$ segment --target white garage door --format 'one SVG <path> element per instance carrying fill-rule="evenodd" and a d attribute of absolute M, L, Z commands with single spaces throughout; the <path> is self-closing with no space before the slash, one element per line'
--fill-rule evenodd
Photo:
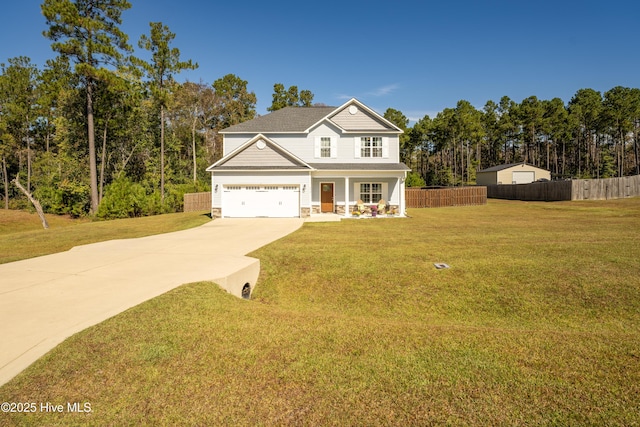
<path fill-rule="evenodd" d="M 514 170 L 513 175 L 513 184 L 521 184 L 530 183 L 535 181 L 535 172 L 533 171 L 519 171 L 515 172 Z"/>
<path fill-rule="evenodd" d="M 223 187 L 222 202 L 222 216 L 227 217 L 299 217 L 299 186 L 291 185 L 254 185 L 230 186 L 232 185 Z"/>

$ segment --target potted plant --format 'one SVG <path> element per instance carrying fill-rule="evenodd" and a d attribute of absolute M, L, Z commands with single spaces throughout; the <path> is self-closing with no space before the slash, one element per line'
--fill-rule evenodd
<path fill-rule="evenodd" d="M 371 209 L 371 213 L 372 217 L 376 217 L 377 215 L 377 207 L 376 205 L 372 205 L 370 209 Z"/>

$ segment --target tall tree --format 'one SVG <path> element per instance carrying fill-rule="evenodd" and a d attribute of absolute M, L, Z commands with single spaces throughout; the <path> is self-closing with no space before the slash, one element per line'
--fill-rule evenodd
<path fill-rule="evenodd" d="M 7 159 L 13 151 L 13 137 L 8 130 L 7 117 L 6 113 L 5 113 L 7 101 L 7 88 L 10 83 L 4 73 L 0 73 L 0 159 L 1 163 L 0 174 L 2 175 L 3 199 L 5 209 L 9 209 L 9 205 L 8 201 L 9 195 L 9 184 L 7 163 Z"/>
<path fill-rule="evenodd" d="M 420 177 L 424 179 L 431 170 L 430 156 L 433 150 L 433 144 L 430 137 L 432 121 L 428 115 L 418 120 L 408 132 L 408 140 L 400 148 L 401 160 L 411 168 L 417 171 Z"/>
<path fill-rule="evenodd" d="M 559 159 L 558 152 L 561 145 L 565 145 L 570 136 L 568 117 L 568 113 L 563 101 L 559 98 L 555 98 L 551 100 L 542 102 L 544 110 L 543 131 L 545 136 L 546 154 L 546 169 L 550 170 L 553 169 L 554 174 L 559 174 Z"/>
<path fill-rule="evenodd" d="M 180 61 L 180 49 L 169 47 L 175 36 L 168 27 L 160 22 L 150 22 L 150 35 L 143 34 L 138 42 L 139 47 L 150 51 L 152 55 L 151 63 L 137 58 L 132 58 L 134 63 L 142 67 L 149 81 L 152 95 L 160 109 L 160 187 L 161 199 L 164 203 L 165 169 L 165 109 L 167 108 L 174 80 L 173 75 L 187 69 L 196 69 L 199 65 L 190 60 Z"/>
<path fill-rule="evenodd" d="M 457 183 L 457 172 L 456 165 L 455 148 L 458 137 L 456 125 L 455 110 L 451 108 L 446 108 L 436 115 L 431 124 L 431 137 L 434 143 L 434 148 L 437 153 L 436 166 L 431 177 L 427 183 L 434 185 L 453 185 Z"/>
<path fill-rule="evenodd" d="M 29 58 L 23 56 L 15 58 L 9 58 L 8 65 L 0 64 L 1 71 L 4 77 L 3 92 L 3 102 L 2 113 L 5 117 L 9 132 L 13 135 L 13 140 L 25 149 L 20 152 L 26 153 L 27 191 L 31 192 L 31 186 L 33 138 L 31 132 L 35 121 L 36 93 L 36 84 L 39 73 L 36 67 L 31 63 Z"/>
<path fill-rule="evenodd" d="M 219 105 L 218 119 L 216 125 L 216 129 L 222 129 L 254 118 L 256 114 L 256 106 L 257 98 L 254 92 L 249 92 L 247 88 L 248 82 L 233 74 L 228 74 L 223 77 L 214 81 L 213 86 Z"/>
<path fill-rule="evenodd" d="M 512 163 L 518 161 L 517 155 L 518 141 L 518 134 L 520 126 L 517 111 L 518 108 L 516 103 L 507 96 L 503 96 L 500 100 L 498 106 L 498 113 L 499 117 L 498 122 L 499 132 L 502 144 L 504 149 L 503 154 L 503 161 L 506 163 Z"/>
<path fill-rule="evenodd" d="M 530 96 L 522 101 L 518 109 L 519 118 L 523 127 L 523 151 L 524 161 L 535 165 L 539 165 L 539 138 L 543 125 L 543 119 L 544 111 L 543 106 L 536 96 Z"/>
<path fill-rule="evenodd" d="M 484 166 L 487 167 L 498 164 L 501 142 L 499 126 L 499 106 L 493 100 L 488 100 L 483 108 L 481 120 L 485 136 L 485 143 L 484 145 L 487 151 L 488 157 Z M 483 169 L 483 165 L 479 161 L 479 169 Z"/>
<path fill-rule="evenodd" d="M 53 41 L 52 49 L 76 63 L 75 70 L 81 76 L 86 95 L 87 136 L 89 157 L 91 200 L 91 212 L 95 213 L 98 208 L 99 200 L 97 176 L 94 118 L 94 92 L 96 81 L 101 80 L 109 82 L 113 74 L 104 65 L 114 67 L 119 65 L 123 57 L 123 52 L 131 51 L 127 35 L 119 29 L 122 12 L 130 8 L 131 4 L 126 0 L 44 0 L 41 8 L 50 29 L 43 34 Z"/>
<path fill-rule="evenodd" d="M 409 123 L 409 119 L 400 111 L 392 108 L 388 108 L 385 112 L 383 116 L 402 130 L 403 132 L 399 137 L 400 150 L 403 151 L 403 147 L 407 146 L 409 142 L 410 137 L 407 131 Z"/>
<path fill-rule="evenodd" d="M 75 86 L 72 81 L 72 75 L 68 58 L 59 56 L 52 60 L 47 60 L 44 70 L 41 73 L 41 79 L 38 87 L 39 93 L 39 106 L 38 129 L 40 133 L 40 137 L 44 140 L 44 146 L 47 153 L 50 151 L 53 137 L 54 121 L 62 99 L 67 91 L 72 90 Z"/>
<path fill-rule="evenodd" d="M 197 144 L 198 140 L 202 139 L 206 142 L 210 138 L 211 128 L 213 127 L 216 107 L 216 97 L 214 89 L 204 83 L 198 83 L 186 82 L 179 86 L 176 95 L 171 119 L 173 127 L 187 129 L 190 136 L 191 142 L 192 175 L 194 186 L 197 186 L 198 156 L 198 149 Z"/>
<path fill-rule="evenodd" d="M 602 118 L 609 128 L 613 140 L 617 142 L 615 149 L 617 164 L 617 176 L 624 176 L 628 168 L 626 164 L 626 149 L 628 137 L 634 131 L 634 120 L 637 116 L 633 91 L 630 88 L 618 86 L 611 89 L 604 94 Z"/>
<path fill-rule="evenodd" d="M 476 151 L 476 160 L 480 161 L 481 144 L 483 137 L 483 130 L 481 123 L 482 113 L 465 100 L 460 100 L 457 104 L 455 111 L 455 124 L 457 128 L 457 133 L 459 137 L 460 147 L 461 180 L 469 182 L 475 179 L 475 170 L 472 166 L 472 161 L 471 157 L 473 152 Z"/>
<path fill-rule="evenodd" d="M 572 169 L 579 176 L 590 176 L 591 163 L 595 163 L 597 169 L 599 155 L 595 155 L 598 134 L 603 123 L 602 116 L 603 102 L 601 93 L 592 89 L 579 89 L 569 102 L 568 107 L 571 122 L 574 126 L 574 134 L 577 142 L 573 151 L 574 157 Z"/>
<path fill-rule="evenodd" d="M 272 96 L 272 105 L 266 109 L 271 112 L 290 106 L 305 106 L 307 107 L 312 105 L 314 94 L 308 90 L 303 90 L 299 92 L 297 86 L 291 86 L 286 90 L 284 85 L 280 83 L 276 83 L 274 86 L 274 92 Z"/>
<path fill-rule="evenodd" d="M 640 175 L 640 88 L 632 88 L 630 94 L 632 107 L 631 108 L 632 119 L 633 125 L 633 133 L 634 137 L 633 142 L 633 146 L 635 166 L 635 174 Z"/>

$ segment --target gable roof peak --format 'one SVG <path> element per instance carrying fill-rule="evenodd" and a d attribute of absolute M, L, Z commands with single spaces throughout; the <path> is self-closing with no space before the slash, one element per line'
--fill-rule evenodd
<path fill-rule="evenodd" d="M 264 134 L 285 133 L 307 133 L 324 121 L 329 121 L 346 131 L 363 131 L 372 129 L 346 129 L 338 123 L 332 119 L 347 109 L 352 116 L 361 111 L 371 119 L 370 123 L 376 122 L 374 129 L 387 132 L 402 133 L 403 131 L 395 125 L 355 98 L 352 98 L 339 107 L 329 106 L 317 106 L 301 107 L 289 106 L 239 124 L 231 126 L 220 131 L 221 134 L 253 134 L 260 133 Z M 351 106 L 356 108 L 350 110 Z"/>

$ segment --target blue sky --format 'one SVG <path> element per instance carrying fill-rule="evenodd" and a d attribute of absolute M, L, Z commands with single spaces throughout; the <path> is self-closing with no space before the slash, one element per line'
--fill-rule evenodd
<path fill-rule="evenodd" d="M 266 114 L 275 83 L 311 90 L 315 95 L 314 101 L 330 105 L 340 105 L 353 96 L 382 114 L 389 107 L 399 110 L 414 122 L 426 114 L 431 116 L 464 98 L 480 109 L 489 99 L 497 101 L 505 94 L 517 102 L 533 94 L 541 99 L 561 98 L 566 104 L 579 88 L 590 88 L 604 92 L 616 86 L 640 87 L 640 2 L 616 0 L 456 1 L 398 1 L 325 0 L 321 2 L 230 0 L 131 0 L 132 8 L 124 12 L 122 26 L 139 56 L 145 56 L 136 46 L 140 35 L 149 32 L 149 21 L 160 21 L 177 34 L 172 46 L 179 48 L 183 59 L 191 59 L 199 63 L 199 68 L 176 76 L 178 80 L 211 82 L 229 73 L 242 77 L 258 98 L 258 114 Z M 42 32 L 46 27 L 39 0 L 3 1 L 0 18 L 0 63 L 14 56 L 28 56 L 39 67 L 55 55 Z"/>

